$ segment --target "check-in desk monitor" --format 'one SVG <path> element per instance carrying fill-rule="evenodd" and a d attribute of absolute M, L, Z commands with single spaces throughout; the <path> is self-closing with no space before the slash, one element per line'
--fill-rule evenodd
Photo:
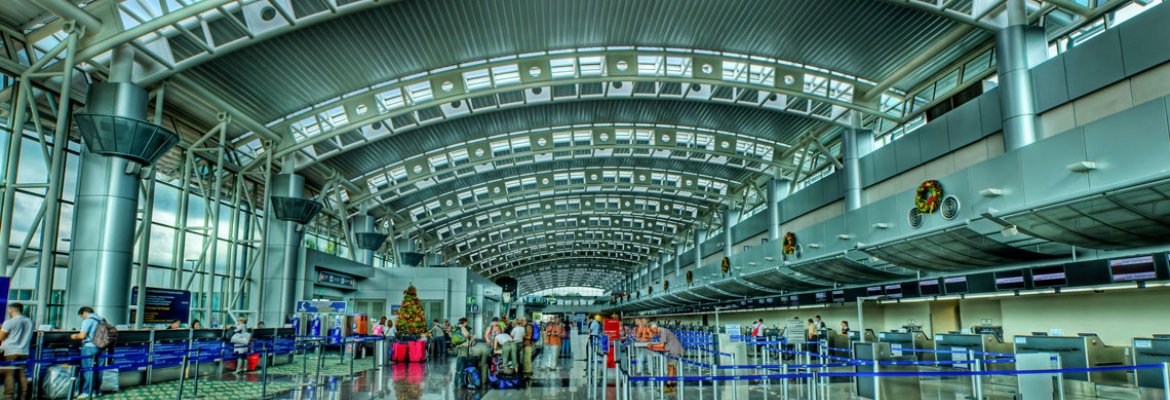
<path fill-rule="evenodd" d="M 952 332 L 943 334 L 934 334 L 934 342 L 935 354 L 938 361 L 958 361 L 969 360 L 973 357 L 977 359 L 996 359 L 983 354 L 972 354 L 968 352 L 983 353 L 1009 353 L 1013 350 L 1011 344 L 1003 342 L 1000 338 L 992 334 L 972 334 Z M 1010 363 L 990 363 L 983 366 L 984 370 L 1002 370 L 1013 369 Z M 970 369 L 972 364 L 960 363 L 951 365 L 952 368 L 965 369 Z"/>
<path fill-rule="evenodd" d="M 1161 364 L 1165 362 L 1170 362 L 1170 335 L 1153 335 L 1153 337 L 1134 338 L 1132 344 L 1133 345 L 1132 360 L 1133 365 Z M 1162 369 L 1143 369 L 1137 371 L 1136 375 L 1137 385 L 1143 388 L 1163 388 Z"/>
<path fill-rule="evenodd" d="M 917 350 L 933 350 L 934 346 L 932 342 L 932 338 L 928 336 L 920 330 L 903 332 L 896 331 L 888 332 L 880 332 L 878 335 L 878 342 L 890 343 L 890 351 L 894 357 L 905 360 L 934 361 L 934 354 L 927 351 L 914 351 Z"/>
<path fill-rule="evenodd" d="M 1014 352 L 1018 354 L 1031 353 L 1054 353 L 1059 355 L 1062 369 L 1070 369 L 1126 365 L 1125 348 L 1106 346 L 1096 334 L 1083 333 L 1076 336 L 1040 336 L 1018 335 L 1013 337 Z M 1126 371 L 1106 371 L 1108 372 L 1078 373 L 1070 373 L 1064 374 L 1065 379 L 1084 381 L 1100 384 L 1127 384 Z"/>

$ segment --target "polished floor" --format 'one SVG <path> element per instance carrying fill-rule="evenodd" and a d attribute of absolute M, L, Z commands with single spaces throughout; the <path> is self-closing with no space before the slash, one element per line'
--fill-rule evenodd
<path fill-rule="evenodd" d="M 355 365 L 346 365 L 341 357 L 326 358 L 319 385 L 300 385 L 314 380 L 313 374 L 301 374 L 299 368 L 316 372 L 314 367 L 294 364 L 272 370 L 268 382 L 277 399 L 301 400 L 366 399 L 424 400 L 454 399 L 499 400 L 540 399 L 560 400 L 585 399 L 627 399 L 731 399 L 740 400 L 763 399 L 858 399 L 853 382 L 844 378 L 812 385 L 793 380 L 787 384 L 777 381 L 739 381 L 734 384 L 724 383 L 717 387 L 706 384 L 692 383 L 684 386 L 680 392 L 671 387 L 639 382 L 622 388 L 615 384 L 611 374 L 609 384 L 590 391 L 586 378 L 584 361 L 560 359 L 557 371 L 539 370 L 519 388 L 468 390 L 455 381 L 455 357 L 435 359 L 425 363 L 394 364 L 377 370 L 372 363 L 362 359 Z M 908 377 L 884 382 L 888 390 L 882 399 L 920 399 L 965 400 L 972 399 L 973 383 L 969 378 L 922 378 Z M 1084 400 L 1093 399 L 1125 400 L 1164 399 L 1160 390 L 1143 390 L 1122 386 L 1095 385 L 1065 380 L 1063 398 L 1054 394 L 1053 398 Z M 988 378 L 981 382 L 984 400 L 1019 399 L 1014 378 L 998 376 Z M 240 377 L 228 374 L 211 380 L 235 380 L 259 383 L 261 377 L 254 373 Z M 225 394 L 206 393 L 213 399 L 256 398 L 250 394 L 232 393 Z M 684 374 L 695 375 L 703 373 L 686 367 Z M 350 376 L 349 369 L 354 368 L 356 372 Z"/>

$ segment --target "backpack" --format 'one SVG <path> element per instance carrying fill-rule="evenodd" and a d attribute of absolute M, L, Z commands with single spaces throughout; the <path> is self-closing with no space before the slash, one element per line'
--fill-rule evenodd
<path fill-rule="evenodd" d="M 540 327 L 539 325 L 534 323 L 535 324 L 531 324 L 532 328 L 532 334 L 531 339 L 535 341 L 539 341 L 540 339 Z"/>
<path fill-rule="evenodd" d="M 452 345 L 457 346 L 462 344 L 466 342 L 466 338 L 463 334 L 461 329 L 456 329 L 451 332 L 450 336 L 450 340 Z"/>
<path fill-rule="evenodd" d="M 466 388 L 473 389 L 479 389 L 482 383 L 477 367 L 473 366 L 469 366 L 464 369 L 465 382 L 464 383 Z"/>
<path fill-rule="evenodd" d="M 94 319 L 97 323 L 92 340 L 92 343 L 99 349 L 107 349 L 113 347 L 117 341 L 118 336 L 118 332 L 116 328 L 105 320 Z"/>

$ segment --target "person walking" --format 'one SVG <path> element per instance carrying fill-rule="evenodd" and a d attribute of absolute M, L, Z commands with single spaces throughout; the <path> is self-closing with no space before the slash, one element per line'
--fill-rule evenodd
<path fill-rule="evenodd" d="M 81 327 L 79 332 L 70 336 L 74 340 L 79 340 L 81 343 L 81 355 L 80 366 L 83 371 L 82 376 L 82 380 L 81 393 L 75 398 L 82 399 L 92 397 L 95 387 L 100 389 L 100 386 L 95 386 L 95 375 L 93 369 L 97 360 L 100 351 L 93 341 L 99 325 L 105 323 L 105 319 L 96 313 L 92 307 L 84 306 L 79 309 L 78 314 L 82 321 Z"/>
<path fill-rule="evenodd" d="M 23 304 L 15 302 L 9 304 L 7 308 L 8 319 L 0 327 L 0 349 L 3 353 L 4 361 L 10 363 L 28 360 L 30 342 L 33 335 L 33 325 L 31 320 L 23 314 L 24 310 Z M 32 399 L 29 391 L 25 365 L 16 365 L 12 368 L 2 368 L 4 387 L 4 399 Z M 19 394 L 15 391 L 19 387 Z"/>
<path fill-rule="evenodd" d="M 557 317 L 553 317 L 547 326 L 544 333 L 544 348 L 545 368 L 551 371 L 557 371 L 557 361 L 559 354 L 559 350 L 562 343 L 563 328 Z"/>

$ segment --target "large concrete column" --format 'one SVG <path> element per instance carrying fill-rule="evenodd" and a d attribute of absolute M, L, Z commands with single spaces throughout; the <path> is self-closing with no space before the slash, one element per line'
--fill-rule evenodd
<path fill-rule="evenodd" d="M 301 278 L 298 272 L 302 237 L 301 225 L 309 222 L 321 208 L 320 203 L 304 198 L 304 188 L 305 180 L 302 176 L 282 173 L 274 175 L 270 182 L 270 195 L 274 218 L 266 218 L 265 261 L 264 289 L 261 296 L 259 321 L 265 322 L 267 326 L 278 326 L 283 324 L 292 312 L 298 299 L 296 290 Z"/>
<path fill-rule="evenodd" d="M 375 225 L 375 218 L 369 215 L 361 214 L 351 218 L 349 224 L 353 237 L 355 260 L 368 265 L 373 265 L 374 253 L 385 241 L 388 235 L 378 231 Z"/>
<path fill-rule="evenodd" d="M 778 242 L 782 240 L 782 227 L 783 219 L 780 202 L 788 197 L 790 188 L 791 180 L 786 178 L 774 177 L 768 181 L 766 189 L 766 210 L 768 218 L 768 238 L 769 242 Z"/>
<path fill-rule="evenodd" d="M 128 324 L 134 235 L 136 230 L 141 167 L 152 164 L 178 141 L 178 136 L 161 127 L 145 121 L 148 98 L 146 91 L 129 83 L 110 82 L 91 85 L 87 98 L 87 109 L 74 115 L 85 145 L 82 149 L 74 214 L 67 289 L 65 293 L 65 315 L 68 322 L 81 306 L 92 306 L 96 312 L 114 324 Z"/>
<path fill-rule="evenodd" d="M 692 270 L 697 272 L 701 266 L 703 256 L 701 251 L 703 242 L 707 233 L 707 229 L 697 228 L 693 231 L 695 246 L 694 245 L 693 259 L 694 265 Z"/>
<path fill-rule="evenodd" d="M 1047 58 L 1047 45 L 1043 28 L 1029 26 L 1026 8 L 1026 0 L 1007 0 L 1008 26 L 996 33 L 996 52 L 1002 111 L 1005 150 L 1008 151 L 1023 147 L 1036 141 L 1040 135 L 1037 110 L 1030 69 Z"/>
<path fill-rule="evenodd" d="M 682 257 L 684 247 L 680 239 L 674 246 L 674 257 L 673 255 L 674 272 L 676 276 L 680 276 L 681 272 L 682 261 L 681 257 Z"/>
<path fill-rule="evenodd" d="M 860 158 L 872 150 L 873 140 L 872 131 L 862 129 L 861 112 L 853 111 L 850 116 L 851 129 L 847 130 L 842 133 L 843 170 L 845 182 L 845 205 L 846 211 L 856 210 L 864 204 L 861 171 Z"/>
<path fill-rule="evenodd" d="M 723 218 L 723 231 L 722 235 L 723 245 L 723 255 L 730 259 L 734 254 L 734 241 L 732 233 L 732 228 L 738 221 L 740 213 L 739 210 L 729 206 L 723 206 L 721 210 Z"/>

